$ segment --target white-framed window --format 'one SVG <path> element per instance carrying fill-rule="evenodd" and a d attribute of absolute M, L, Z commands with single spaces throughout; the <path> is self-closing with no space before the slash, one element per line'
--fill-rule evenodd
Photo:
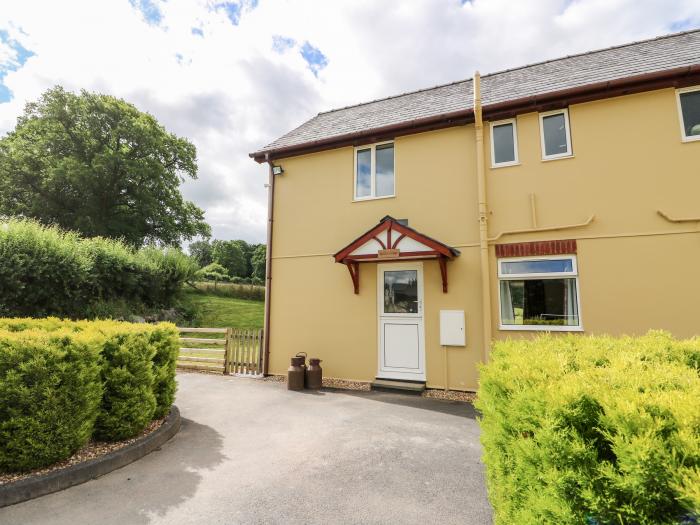
<path fill-rule="evenodd" d="M 518 152 L 517 129 L 516 119 L 508 119 L 490 123 L 490 134 L 492 167 L 499 167 L 510 166 L 518 164 Z"/>
<path fill-rule="evenodd" d="M 354 200 L 364 200 L 381 198 L 394 197 L 395 193 L 394 142 L 383 142 L 370 145 L 356 147 L 354 151 Z"/>
<path fill-rule="evenodd" d="M 682 140 L 685 142 L 700 140 L 700 86 L 695 86 L 676 90 Z"/>
<path fill-rule="evenodd" d="M 504 258 L 498 259 L 500 330 L 578 331 L 582 331 L 577 264 L 576 256 L 572 255 Z"/>
<path fill-rule="evenodd" d="M 568 109 L 539 113 L 542 156 L 542 160 L 549 160 L 573 156 L 572 149 Z"/>

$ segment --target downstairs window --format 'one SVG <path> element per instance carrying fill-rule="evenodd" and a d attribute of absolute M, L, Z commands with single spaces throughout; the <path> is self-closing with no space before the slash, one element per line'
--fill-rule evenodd
<path fill-rule="evenodd" d="M 536 257 L 500 259 L 498 263 L 500 310 L 500 328 L 504 330 L 529 330 L 574 331 L 581 330 L 579 310 L 578 278 L 576 256 L 551 256 L 549 257 Z"/>

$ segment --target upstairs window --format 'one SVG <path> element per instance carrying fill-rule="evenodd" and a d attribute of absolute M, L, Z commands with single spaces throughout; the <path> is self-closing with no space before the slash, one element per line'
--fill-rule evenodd
<path fill-rule="evenodd" d="M 579 311 L 578 278 L 576 260 L 576 256 L 551 256 L 545 257 L 509 258 L 499 259 L 498 264 L 500 303 L 500 330 L 528 330 L 573 331 L 581 330 Z"/>
<path fill-rule="evenodd" d="M 564 109 L 544 113 L 540 113 L 540 124 L 542 155 L 543 160 L 548 160 L 572 156 L 571 137 L 569 123 L 568 110 Z"/>
<path fill-rule="evenodd" d="M 515 118 L 491 123 L 491 149 L 492 167 L 500 167 L 518 164 L 517 130 Z"/>
<path fill-rule="evenodd" d="M 393 141 L 355 148 L 355 162 L 354 195 L 355 200 L 363 200 L 387 197 L 393 197 L 395 193 L 394 150 Z"/>
<path fill-rule="evenodd" d="M 700 140 L 700 87 L 694 87 L 677 90 L 678 102 L 680 117 L 682 137 L 683 141 L 691 141 Z"/>

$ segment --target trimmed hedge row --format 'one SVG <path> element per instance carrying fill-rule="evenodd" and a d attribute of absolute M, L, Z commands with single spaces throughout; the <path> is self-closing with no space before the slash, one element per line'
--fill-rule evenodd
<path fill-rule="evenodd" d="M 52 318 L 28 319 L 0 319 L 0 471 L 21 471 L 45 466 L 67 458 L 87 443 L 90 438 L 107 441 L 123 440 L 140 433 L 151 421 L 167 414 L 174 399 L 176 387 L 175 368 L 179 347 L 178 332 L 174 325 L 163 323 L 158 325 L 134 324 L 111 321 L 66 321 Z"/>
<path fill-rule="evenodd" d="M 488 488 L 497 524 L 664 524 L 692 522 L 700 512 L 700 339 L 680 341 L 661 331 L 636 338 L 545 336 L 530 340 L 495 342 L 491 363 L 482 367 L 477 407 L 482 412 L 481 423 Z"/>
<path fill-rule="evenodd" d="M 0 315 L 40 317 L 50 315 L 78 318 L 93 316 L 105 302 L 122 301 L 156 307 L 171 305 L 184 282 L 192 278 L 197 268 L 194 261 L 178 250 L 149 247 L 135 250 L 116 240 L 100 238 L 85 239 L 74 233 L 42 225 L 32 220 L 20 219 L 0 220 L 0 288 L 3 292 L 0 298 Z"/>

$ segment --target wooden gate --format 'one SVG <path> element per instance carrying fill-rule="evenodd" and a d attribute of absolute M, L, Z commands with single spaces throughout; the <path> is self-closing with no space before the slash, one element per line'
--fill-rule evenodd
<path fill-rule="evenodd" d="M 180 337 L 181 345 L 177 363 L 178 368 L 200 370 L 247 376 L 261 376 L 263 369 L 263 354 L 262 350 L 263 336 L 263 331 L 258 329 L 212 328 L 196 328 L 182 327 L 178 330 L 185 335 Z"/>

